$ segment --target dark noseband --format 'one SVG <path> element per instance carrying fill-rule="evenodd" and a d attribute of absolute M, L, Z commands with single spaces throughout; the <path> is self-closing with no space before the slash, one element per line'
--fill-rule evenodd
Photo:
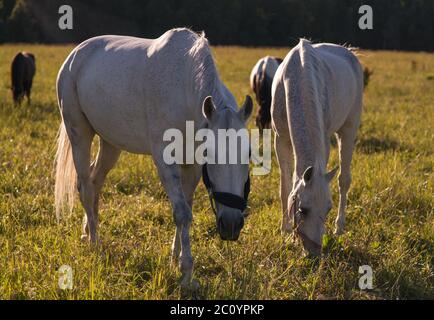
<path fill-rule="evenodd" d="M 246 210 L 248 197 L 250 190 L 250 179 L 249 175 L 245 184 L 244 189 L 244 197 L 239 196 L 231 193 L 223 192 L 219 192 L 214 190 L 213 185 L 209 177 L 207 170 L 207 164 L 205 163 L 202 168 L 202 173 L 203 181 L 208 192 L 210 198 L 211 206 L 215 214 L 216 214 L 215 202 L 217 202 L 228 207 L 237 209 L 243 212 Z"/>

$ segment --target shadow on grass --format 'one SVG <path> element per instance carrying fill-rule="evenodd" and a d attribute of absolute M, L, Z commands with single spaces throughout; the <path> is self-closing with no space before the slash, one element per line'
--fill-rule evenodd
<path fill-rule="evenodd" d="M 140 290 L 158 290 L 155 283 L 155 279 L 161 271 L 158 266 L 158 262 L 154 259 L 150 257 L 140 256 L 142 257 L 137 257 L 137 261 L 133 264 L 133 270 L 136 270 L 132 276 L 132 280 L 135 286 Z M 178 288 L 179 290 L 179 276 L 175 273 L 169 272 L 164 275 L 166 283 L 166 294 L 169 296 L 173 295 Z M 176 266 L 172 265 L 167 261 L 167 267 L 168 268 L 176 268 Z"/>
<path fill-rule="evenodd" d="M 396 270 L 382 269 L 376 276 L 377 279 L 381 279 L 381 282 L 377 281 L 377 285 L 381 290 L 383 286 L 386 287 L 383 297 L 387 299 L 396 299 L 397 295 L 401 299 L 432 299 L 434 295 L 434 291 L 432 287 L 428 287 L 420 283 L 414 276 L 411 272 L 405 269 Z"/>
<path fill-rule="evenodd" d="M 357 142 L 356 147 L 361 152 L 366 154 L 370 154 L 391 151 L 410 151 L 408 147 L 401 144 L 395 140 L 387 138 L 381 139 L 372 137 L 365 139 L 361 139 Z"/>
<path fill-rule="evenodd" d="M 122 181 L 115 183 L 115 187 L 118 192 L 125 195 L 130 195 L 139 194 L 143 192 L 148 196 L 153 198 L 157 200 L 168 200 L 167 195 L 161 185 L 157 183 L 153 183 L 150 181 L 142 179 L 137 180 L 131 179 L 122 179 Z"/>
<path fill-rule="evenodd" d="M 358 280 L 360 276 L 357 272 L 359 266 L 368 265 L 372 267 L 374 271 L 374 289 L 365 292 L 372 299 L 394 299 L 397 297 L 405 299 L 420 299 L 432 297 L 433 289 L 414 275 L 411 270 L 403 269 L 396 265 L 392 265 L 386 268 L 376 265 L 375 261 L 379 259 L 371 252 L 366 248 L 359 248 L 346 244 L 342 237 L 330 236 L 326 236 L 326 240 L 324 244 L 323 254 L 328 264 L 334 261 L 345 261 L 354 271 L 354 281 L 351 281 L 346 284 L 346 290 L 350 295 L 346 298 L 351 298 L 351 291 L 354 290 L 358 291 Z M 412 237 L 407 240 L 409 249 L 419 252 L 424 252 L 424 256 L 432 254 L 432 242 L 428 239 L 417 237 Z"/>

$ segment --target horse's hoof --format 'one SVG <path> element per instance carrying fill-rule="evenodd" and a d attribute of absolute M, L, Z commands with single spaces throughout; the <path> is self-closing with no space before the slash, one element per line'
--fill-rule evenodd
<path fill-rule="evenodd" d="M 295 240 L 292 234 L 291 233 L 283 232 L 281 234 L 282 240 L 284 244 L 291 244 L 295 243 Z"/>
<path fill-rule="evenodd" d="M 282 225 L 280 229 L 281 233 L 282 236 L 285 237 L 293 233 L 293 230 L 292 225 Z"/>
<path fill-rule="evenodd" d="M 292 232 L 292 229 L 281 229 L 281 236 L 286 238 L 287 237 L 292 234 L 293 230 Z"/>
<path fill-rule="evenodd" d="M 170 264 L 174 267 L 178 267 L 179 263 L 179 257 L 175 255 L 171 255 L 170 258 Z"/>
<path fill-rule="evenodd" d="M 194 279 L 192 279 L 189 283 L 185 282 L 181 282 L 181 295 L 183 298 L 187 298 L 187 297 L 191 298 L 196 299 L 198 298 L 198 294 L 200 287 L 200 285 L 198 281 Z"/>
<path fill-rule="evenodd" d="M 86 234 L 82 234 L 80 237 L 80 239 L 82 242 L 86 242 L 90 244 L 93 247 L 97 247 L 99 245 L 99 241 L 98 237 L 96 237 L 92 238 L 92 237 Z"/>
<path fill-rule="evenodd" d="M 97 238 L 92 239 L 91 237 L 90 242 L 91 246 L 96 248 L 99 247 L 99 239 Z"/>
<path fill-rule="evenodd" d="M 337 227 L 334 232 L 335 237 L 336 236 L 340 236 L 344 234 L 344 229 L 342 228 Z"/>
<path fill-rule="evenodd" d="M 200 286 L 199 282 L 195 279 L 194 278 L 191 282 L 191 287 L 192 291 L 197 293 L 198 289 L 199 291 Z"/>

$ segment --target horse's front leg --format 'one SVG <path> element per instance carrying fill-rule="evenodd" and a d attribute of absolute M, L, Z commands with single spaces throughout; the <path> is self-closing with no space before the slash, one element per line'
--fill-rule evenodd
<path fill-rule="evenodd" d="M 278 162 L 280 169 L 280 193 L 282 209 L 282 218 L 281 231 L 283 235 L 291 233 L 293 228 L 291 223 L 293 218 L 288 210 L 288 198 L 290 193 L 291 177 L 291 171 L 292 165 L 291 152 L 292 146 L 289 138 L 285 139 L 276 135 L 275 138 L 275 150 L 277 157 Z"/>
<path fill-rule="evenodd" d="M 172 205 L 174 220 L 177 228 L 175 237 L 179 236 L 180 250 L 179 264 L 182 275 L 181 282 L 181 289 L 192 289 L 193 259 L 191 252 L 189 231 L 192 220 L 192 212 L 183 191 L 182 185 L 181 172 L 179 166 L 175 164 L 171 165 L 167 165 L 162 158 L 154 159 L 160 179 Z M 175 238 L 174 243 L 176 247 L 177 241 Z"/>
<path fill-rule="evenodd" d="M 181 176 L 182 189 L 186 200 L 191 209 L 193 205 L 193 195 L 201 176 L 201 165 L 187 165 L 185 166 L 180 166 Z M 181 245 L 180 240 L 181 230 L 177 226 L 175 234 L 172 245 L 172 254 L 171 258 L 173 263 L 178 262 L 181 249 Z"/>
<path fill-rule="evenodd" d="M 340 131 L 337 135 L 338 139 L 340 162 L 340 172 L 338 180 L 339 182 L 339 202 L 338 215 L 334 225 L 336 225 L 335 232 L 336 235 L 340 235 L 344 233 L 346 211 L 347 197 L 351 182 L 351 164 L 354 147 L 355 143 L 356 133 L 357 127 L 353 128 L 345 128 Z"/>

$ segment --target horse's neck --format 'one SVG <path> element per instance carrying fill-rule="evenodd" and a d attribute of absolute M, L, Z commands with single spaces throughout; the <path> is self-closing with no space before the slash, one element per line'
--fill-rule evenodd
<path fill-rule="evenodd" d="M 204 87 L 198 95 L 201 99 L 202 103 L 206 96 L 212 96 L 214 104 L 217 110 L 220 110 L 225 108 L 229 108 L 237 110 L 237 105 L 235 99 L 228 89 L 220 79 L 217 73 L 214 79 L 210 80 L 208 86 Z"/>
<path fill-rule="evenodd" d="M 294 150 L 295 164 L 295 168 L 297 176 L 300 177 L 301 175 L 307 167 L 312 166 L 318 167 L 324 171 L 326 166 L 324 134 L 320 124 L 320 120 L 316 115 L 311 112 L 306 112 L 301 105 L 300 108 L 291 111 L 290 120 L 291 134 Z"/>
<path fill-rule="evenodd" d="M 216 87 L 214 91 L 215 98 L 215 102 L 217 109 L 229 108 L 234 110 L 235 112 L 237 109 L 237 105 L 234 97 L 224 84 L 224 83 L 219 80 L 218 80 L 216 84 Z"/>
<path fill-rule="evenodd" d="M 200 41 L 195 47 L 195 52 L 192 54 L 191 65 L 192 74 L 190 78 L 192 80 L 191 84 L 193 89 L 192 94 L 193 99 L 199 99 L 196 104 L 198 105 L 201 111 L 204 99 L 208 96 L 212 96 L 215 105 L 217 109 L 228 107 L 237 109 L 237 105 L 233 96 L 220 79 L 218 72 L 215 65 L 214 60 L 209 49 L 206 42 Z"/>
<path fill-rule="evenodd" d="M 324 119 L 322 105 L 323 103 L 321 95 L 321 82 L 317 75 L 319 73 L 313 69 L 319 67 L 309 65 L 310 61 L 304 61 L 303 66 L 299 65 L 300 70 L 296 74 L 292 80 L 291 85 L 295 86 L 292 91 L 292 96 L 290 96 L 291 106 L 289 109 L 289 116 L 291 136 L 294 150 L 295 166 L 295 173 L 299 178 L 308 166 L 314 166 L 322 171 L 326 170 L 326 157 Z"/>

